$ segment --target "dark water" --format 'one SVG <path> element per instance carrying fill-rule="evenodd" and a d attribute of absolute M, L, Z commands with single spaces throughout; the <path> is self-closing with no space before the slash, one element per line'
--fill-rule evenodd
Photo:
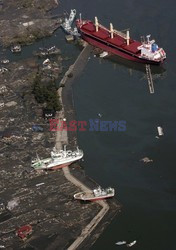
<path fill-rule="evenodd" d="M 175 70 L 176 38 L 175 31 L 176 20 L 174 11 L 176 4 L 173 0 L 165 1 L 161 0 L 151 1 L 128 0 L 120 1 L 111 0 L 83 1 L 64 1 L 65 9 L 75 8 L 82 13 L 82 17 L 93 19 L 96 14 L 101 22 L 107 26 L 111 20 L 116 28 L 121 29 L 130 28 L 130 33 L 133 38 L 140 39 L 140 35 L 152 34 L 157 43 L 167 51 L 167 60 L 164 66 L 165 72 L 160 68 L 152 67 L 154 82 L 155 93 L 150 95 L 145 75 L 145 68 L 141 66 L 136 66 L 132 63 L 125 63 L 120 60 L 113 61 L 107 60 L 101 60 L 91 57 L 84 72 L 74 85 L 74 97 L 78 120 L 88 120 L 92 118 L 97 118 L 97 112 L 102 114 L 102 120 L 124 120 L 128 123 L 126 132 L 79 132 L 79 143 L 85 153 L 85 172 L 103 186 L 113 186 L 116 190 L 116 197 L 123 205 L 121 214 L 117 216 L 91 249 L 126 249 L 126 247 L 119 247 L 114 244 L 120 240 L 132 241 L 136 239 L 137 243 L 132 249 L 149 250 L 160 250 L 175 249 L 175 237 L 176 201 L 175 171 L 176 123 L 175 113 L 176 109 L 176 102 L 175 93 L 176 89 L 175 80 L 176 74 Z M 157 126 L 162 126 L 164 131 L 164 137 L 156 140 Z M 145 164 L 139 160 L 146 156 L 154 160 L 152 164 Z"/>
<path fill-rule="evenodd" d="M 100 60 L 91 56 L 86 68 L 80 78 L 74 83 L 74 99 L 77 115 L 77 120 L 88 120 L 92 118 L 97 118 L 97 112 L 102 114 L 102 120 L 114 121 L 125 120 L 127 124 L 127 132 L 79 132 L 79 146 L 84 149 L 85 157 L 84 165 L 87 174 L 103 186 L 113 186 L 116 190 L 116 197 L 123 205 L 121 214 L 117 216 L 92 248 L 96 250 L 103 249 L 126 249 L 126 247 L 119 247 L 114 244 L 120 240 L 132 241 L 136 239 L 137 243 L 132 249 L 145 250 L 175 250 L 175 225 L 176 213 L 175 208 L 176 204 L 175 167 L 176 156 L 175 152 L 176 144 L 176 100 L 175 96 L 176 88 L 175 81 L 176 73 L 175 69 L 176 61 L 176 35 L 175 30 L 176 22 L 175 13 L 176 3 L 172 0 L 167 1 L 161 0 L 152 1 L 128 0 L 121 1 L 113 0 L 98 0 L 94 1 L 76 0 L 63 0 L 58 11 L 66 10 L 69 12 L 71 8 L 76 8 L 78 12 L 82 12 L 82 17 L 92 19 L 97 15 L 102 24 L 108 25 L 111 21 L 116 28 L 122 30 L 130 27 L 131 38 L 140 39 L 140 35 L 152 34 L 158 44 L 166 50 L 167 58 L 164 68 L 152 67 L 154 82 L 155 93 L 151 96 L 145 76 L 145 70 L 144 66 L 119 60 Z M 36 43 L 29 48 L 24 48 L 21 57 L 9 57 L 14 60 L 29 57 L 32 51 L 43 45 L 48 46 L 57 45 L 64 53 L 76 58 L 79 52 L 78 48 L 65 43 L 63 33 L 59 31 L 52 37 Z M 163 126 L 164 136 L 159 140 L 155 138 L 157 134 L 157 126 Z M 139 160 L 146 156 L 153 159 L 153 163 L 145 164 Z"/>

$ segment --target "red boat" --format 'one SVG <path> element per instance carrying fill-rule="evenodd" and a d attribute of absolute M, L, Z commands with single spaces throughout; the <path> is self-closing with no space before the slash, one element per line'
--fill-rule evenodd
<path fill-rule="evenodd" d="M 108 52 L 119 56 L 132 61 L 139 62 L 147 64 L 159 64 L 163 62 L 166 58 L 166 54 L 164 50 L 157 45 L 154 40 L 150 40 L 150 35 L 147 36 L 147 40 L 143 39 L 141 42 L 131 39 L 129 34 L 129 30 L 127 30 L 126 34 L 120 31 L 115 30 L 112 24 L 110 24 L 110 29 L 105 28 L 105 27 L 98 23 L 97 17 L 95 17 L 95 23 L 89 20 L 83 20 L 81 18 L 76 20 L 76 25 L 80 34 L 81 34 L 82 39 L 86 41 L 90 44 L 103 50 Z"/>

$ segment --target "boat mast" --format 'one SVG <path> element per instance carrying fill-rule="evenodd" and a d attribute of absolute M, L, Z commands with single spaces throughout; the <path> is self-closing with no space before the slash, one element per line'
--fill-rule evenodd
<path fill-rule="evenodd" d="M 130 35 L 129 34 L 129 30 L 127 30 L 126 34 L 127 46 L 129 46 Z"/>
<path fill-rule="evenodd" d="M 114 32 L 112 23 L 110 23 L 110 29 L 111 39 L 115 38 L 114 37 Z"/>
<path fill-rule="evenodd" d="M 96 16 L 95 18 L 95 22 L 96 32 L 98 32 L 98 26 L 99 26 L 98 22 L 98 18 Z"/>

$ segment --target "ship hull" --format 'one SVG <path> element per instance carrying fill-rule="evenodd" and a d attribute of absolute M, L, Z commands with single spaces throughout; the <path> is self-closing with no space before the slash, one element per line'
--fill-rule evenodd
<path fill-rule="evenodd" d="M 66 167 L 77 161 L 81 159 L 83 157 L 79 157 L 79 158 L 72 160 L 74 159 L 67 161 L 66 161 L 62 163 L 57 162 L 49 163 L 47 166 L 47 164 L 41 167 L 34 167 L 35 170 L 55 170 Z"/>
<path fill-rule="evenodd" d="M 48 169 L 55 170 L 66 167 L 72 164 L 74 161 L 67 163 L 54 166 L 55 167 L 46 168 Z"/>
<path fill-rule="evenodd" d="M 111 198 L 114 196 L 110 196 L 106 197 L 101 197 L 97 198 L 99 197 L 93 198 L 87 199 L 89 198 L 85 199 L 78 199 L 76 200 L 89 201 L 94 202 L 95 201 L 107 199 Z"/>
<path fill-rule="evenodd" d="M 140 58 L 136 56 L 128 54 L 127 53 L 111 47 L 103 43 L 92 38 L 88 35 L 80 31 L 82 39 L 86 41 L 90 44 L 96 47 L 113 54 L 126 59 L 132 61 L 147 64 L 151 64 L 158 65 L 162 63 L 163 62 L 157 62 Z"/>
<path fill-rule="evenodd" d="M 114 197 L 115 192 L 114 194 L 114 192 L 110 194 L 104 194 L 98 195 L 94 195 L 94 193 L 90 191 L 91 192 L 87 191 L 89 192 L 81 192 L 74 195 L 74 199 L 76 200 L 87 201 L 93 201 L 102 200 Z"/>

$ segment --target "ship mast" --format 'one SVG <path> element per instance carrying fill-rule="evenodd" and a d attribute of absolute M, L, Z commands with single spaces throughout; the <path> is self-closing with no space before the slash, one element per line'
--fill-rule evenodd
<path fill-rule="evenodd" d="M 114 31 L 112 23 L 110 23 L 110 29 L 111 39 L 115 38 L 114 37 Z"/>
<path fill-rule="evenodd" d="M 126 34 L 127 46 L 129 46 L 130 35 L 129 34 L 129 30 L 127 30 Z"/>
<path fill-rule="evenodd" d="M 82 18 L 81 13 L 79 14 L 80 22 L 82 22 Z"/>
<path fill-rule="evenodd" d="M 98 19 L 99 18 L 95 17 L 95 22 L 96 32 L 98 32 L 98 25 L 99 27 Z"/>

